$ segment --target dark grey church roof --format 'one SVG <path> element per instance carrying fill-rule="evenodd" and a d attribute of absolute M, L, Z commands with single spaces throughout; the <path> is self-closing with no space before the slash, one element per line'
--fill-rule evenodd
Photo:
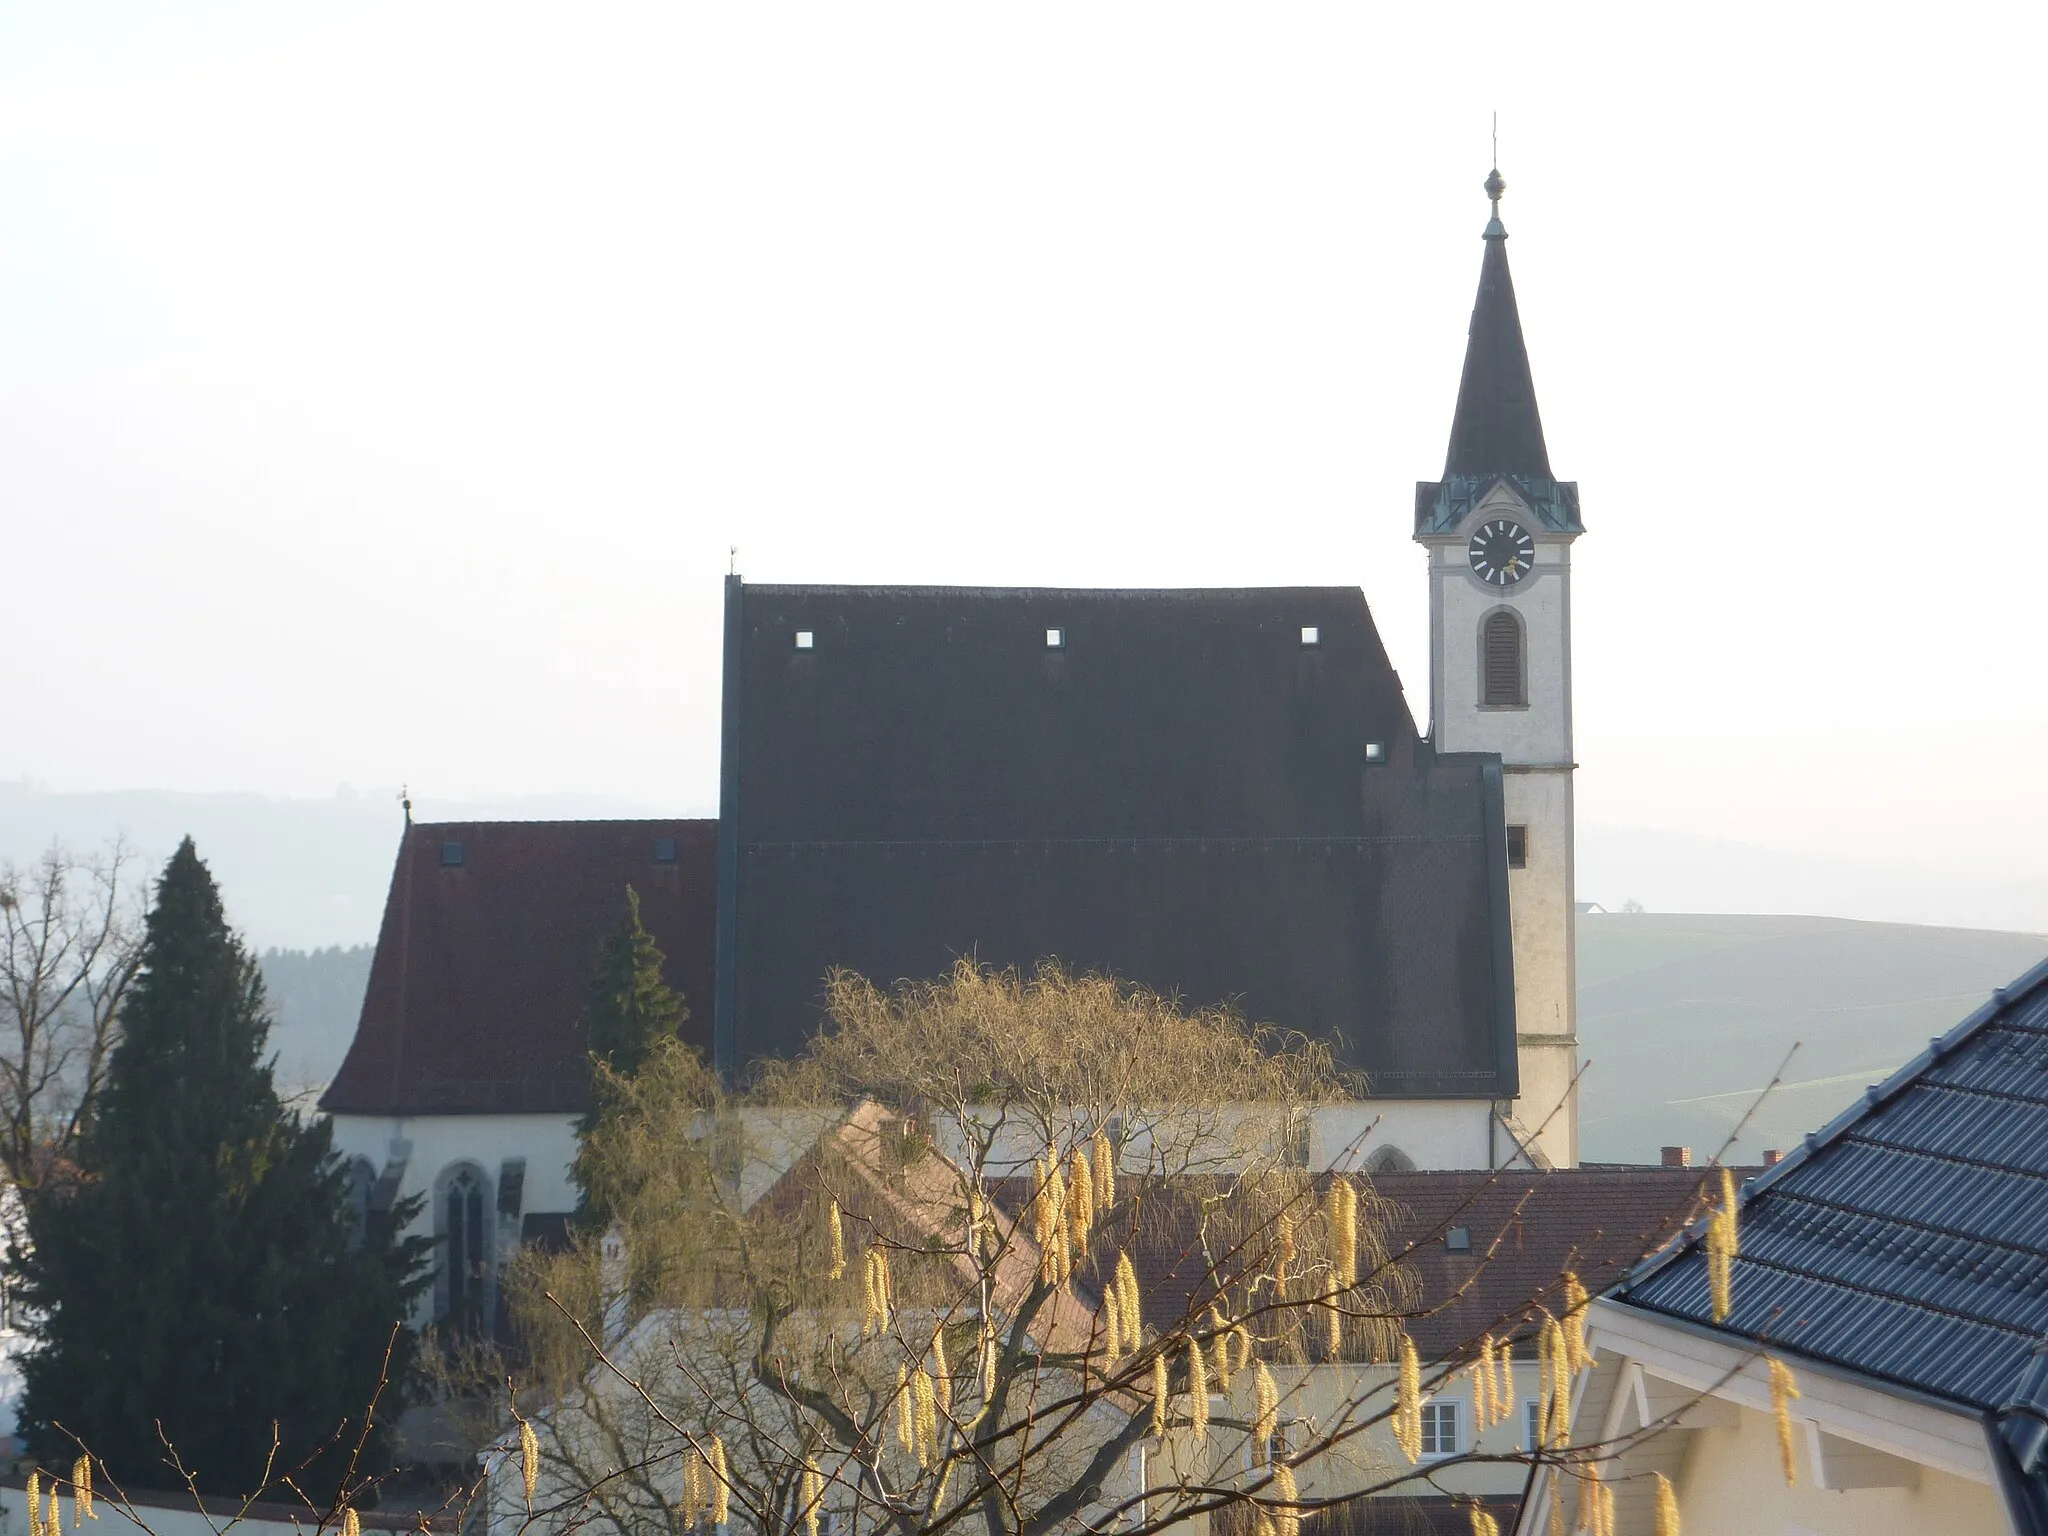
<path fill-rule="evenodd" d="M 2048 1486 L 2048 1073 L 2048 963 L 2025 975 L 1749 1186 L 1742 1195 L 1731 1315 L 1714 1325 L 1700 1235 L 1643 1266 L 1615 1295 L 1623 1303 L 1842 1367 L 1994 1417 L 2017 1474 L 2038 1503 Z"/>
<path fill-rule="evenodd" d="M 1361 594 L 1352 588 L 1121 591 L 728 585 L 721 834 L 718 1052 L 724 1067 L 795 1048 L 815 1026 L 826 969 L 845 965 L 879 982 L 940 974 L 957 954 L 1027 969 L 1046 956 L 1175 992 L 1196 1005 L 1235 999 L 1251 1017 L 1340 1040 L 1342 1058 L 1387 1094 L 1506 1096 L 1515 1092 L 1515 1042 L 1499 763 L 1490 757 L 1437 755 L 1418 735 Z"/>

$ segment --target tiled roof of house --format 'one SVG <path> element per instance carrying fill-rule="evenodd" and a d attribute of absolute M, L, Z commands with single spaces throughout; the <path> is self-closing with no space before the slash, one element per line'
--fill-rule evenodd
<path fill-rule="evenodd" d="M 1387 1250 L 1419 1288 L 1408 1331 L 1425 1359 L 1449 1359 L 1487 1333 L 1527 1331 L 1538 1307 L 1557 1310 L 1564 1275 L 1569 1268 L 1596 1294 L 1678 1233 L 1702 1207 L 1710 1172 L 1699 1168 L 1608 1167 L 1593 1169 L 1412 1172 L 1374 1175 L 1361 1219 L 1384 1221 Z M 1126 1222 L 1105 1223 L 1079 1279 L 1098 1295 L 1119 1247 L 1129 1245 L 1148 1325 L 1165 1332 L 1211 1301 L 1190 1205 L 1168 1199 L 1135 1201 L 1135 1233 Z M 1028 1180 L 1006 1180 L 997 1186 L 997 1199 L 1015 1211 L 1029 1198 Z M 1470 1251 L 1451 1247 L 1461 1228 Z"/>
<path fill-rule="evenodd" d="M 1736 1335 L 2003 1418 L 2016 1453 L 2037 1482 L 2048 1470 L 2048 1092 L 2048 963 L 2005 990 L 1743 1190 L 1731 1314 L 1713 1323 L 1702 1233 L 1642 1267 L 1618 1295 L 1626 1305 Z"/>
<path fill-rule="evenodd" d="M 1708 1170 L 1646 1166 L 1533 1170 L 1386 1173 L 1373 1177 L 1374 1192 L 1391 1206 L 1393 1241 L 1421 1282 L 1424 1311 L 1408 1330 L 1426 1358 L 1442 1359 L 1486 1332 L 1521 1326 L 1539 1305 L 1556 1311 L 1563 1276 L 1569 1269 L 1596 1295 L 1680 1231 L 1701 1207 Z M 1470 1254 L 1455 1252 L 1445 1239 L 1461 1226 L 1466 1232 Z"/>
<path fill-rule="evenodd" d="M 639 894 L 642 921 L 664 952 L 667 982 L 681 991 L 691 1014 L 684 1037 L 708 1053 L 711 1026 L 716 822 L 698 820 L 416 824 L 402 838 L 357 1033 L 321 1105 L 330 1112 L 383 1115 L 470 1113 L 577 1113 L 587 1102 L 586 1052 L 579 1023 L 602 941 L 623 920 L 627 885 Z"/>

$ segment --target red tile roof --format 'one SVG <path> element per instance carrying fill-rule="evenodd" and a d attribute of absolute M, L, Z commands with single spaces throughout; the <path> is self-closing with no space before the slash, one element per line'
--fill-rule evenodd
<path fill-rule="evenodd" d="M 1367 1181 L 1384 1207 L 1388 1250 L 1419 1286 L 1419 1301 L 1407 1327 L 1424 1359 L 1446 1359 L 1490 1332 L 1529 1331 L 1524 1325 L 1540 1305 L 1556 1312 L 1564 1271 L 1573 1269 L 1594 1294 L 1621 1280 L 1631 1266 L 1675 1234 L 1695 1212 L 1714 1170 L 1630 1166 L 1552 1170 L 1470 1170 L 1380 1174 Z M 1140 1283 L 1145 1321 L 1164 1333 L 1213 1300 L 1188 1204 L 1150 1201 L 1099 1228 L 1092 1252 L 1079 1271 L 1083 1285 L 1093 1288 L 1108 1274 L 1117 1248 L 1127 1243 Z M 1011 1209 L 1021 1209 L 1029 1196 L 1028 1180 L 999 1180 L 997 1197 Z M 1470 1254 L 1448 1251 L 1444 1238 L 1457 1227 L 1466 1228 Z"/>
<path fill-rule="evenodd" d="M 1663 1244 L 1696 1213 L 1715 1169 L 1646 1167 L 1387 1173 L 1371 1180 L 1377 1196 L 1393 1205 L 1392 1245 L 1420 1282 L 1423 1312 L 1408 1329 L 1424 1359 L 1442 1359 L 1504 1323 L 1520 1323 L 1538 1304 L 1556 1311 L 1562 1275 L 1569 1268 L 1596 1294 L 1620 1281 L 1634 1263 Z M 1468 1230 L 1470 1255 L 1449 1251 L 1444 1237 L 1457 1226 Z"/>
<path fill-rule="evenodd" d="M 356 1038 L 320 1105 L 329 1112 L 378 1115 L 477 1113 L 579 1113 L 587 1103 L 585 1050 L 579 1022 L 601 942 L 621 921 L 628 884 L 640 894 L 642 920 L 666 955 L 666 980 L 682 992 L 691 1012 L 683 1035 L 709 1055 L 713 994 L 717 822 L 708 819 L 418 824 L 402 839 Z M 675 839 L 675 862 L 656 862 L 657 839 Z M 460 863 L 443 862 L 449 844 L 460 845 Z"/>

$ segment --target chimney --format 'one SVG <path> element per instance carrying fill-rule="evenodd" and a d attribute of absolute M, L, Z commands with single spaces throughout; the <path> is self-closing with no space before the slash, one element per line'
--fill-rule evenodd
<path fill-rule="evenodd" d="M 1661 1150 L 1661 1166 L 1668 1168 L 1687 1168 L 1691 1166 L 1691 1148 L 1683 1146 L 1664 1146 Z"/>
<path fill-rule="evenodd" d="M 1767 1149 L 1762 1154 L 1762 1165 L 1767 1168 L 1776 1166 L 1782 1159 L 1782 1151 L 1775 1149 Z"/>

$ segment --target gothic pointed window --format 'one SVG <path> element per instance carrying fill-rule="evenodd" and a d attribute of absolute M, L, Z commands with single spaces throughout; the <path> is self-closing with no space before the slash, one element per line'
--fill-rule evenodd
<path fill-rule="evenodd" d="M 443 1316 L 458 1332 L 480 1331 L 487 1328 L 491 1265 L 485 1220 L 486 1203 L 483 1179 L 474 1168 L 462 1167 L 445 1180 L 441 1200 L 441 1225 L 444 1244 L 442 1282 Z"/>
<path fill-rule="evenodd" d="M 366 1158 L 356 1157 L 346 1165 L 345 1184 L 349 1210 L 353 1221 L 352 1247 L 360 1247 L 367 1232 L 371 1200 L 376 1178 L 375 1168 Z"/>
<path fill-rule="evenodd" d="M 1416 1171 L 1416 1165 L 1412 1158 L 1396 1146 L 1385 1145 L 1376 1149 L 1366 1160 L 1365 1169 L 1370 1174 L 1400 1173 Z"/>
<path fill-rule="evenodd" d="M 1521 707 L 1527 704 L 1523 628 L 1519 617 L 1512 609 L 1500 608 L 1489 614 L 1481 626 L 1482 704 L 1491 707 Z"/>

